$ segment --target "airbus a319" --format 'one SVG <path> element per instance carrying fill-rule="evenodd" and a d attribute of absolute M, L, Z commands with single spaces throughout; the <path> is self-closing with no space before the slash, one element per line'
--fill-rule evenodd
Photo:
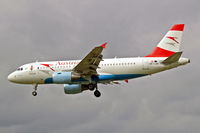
<path fill-rule="evenodd" d="M 158 44 L 156 48 L 148 55 L 144 57 L 117 58 L 103 59 L 102 52 L 106 46 L 107 43 L 105 43 L 92 49 L 86 57 L 81 60 L 56 61 L 40 62 L 36 62 L 23 65 L 18 68 L 8 76 L 8 80 L 15 83 L 24 84 L 32 84 L 34 89 L 32 93 L 33 97 L 37 95 L 37 88 L 39 84 L 64 84 L 64 90 L 65 94 L 76 94 L 88 90 L 94 91 L 94 96 L 98 97 L 102 96 L 98 88 L 98 84 L 119 84 L 121 80 L 128 82 L 128 80 L 154 74 L 160 72 L 170 69 L 178 67 L 186 64 L 190 62 L 190 59 L 181 57 L 182 52 L 180 50 L 180 46 L 182 38 L 182 34 L 184 29 L 184 24 L 177 24 L 172 27 Z"/>

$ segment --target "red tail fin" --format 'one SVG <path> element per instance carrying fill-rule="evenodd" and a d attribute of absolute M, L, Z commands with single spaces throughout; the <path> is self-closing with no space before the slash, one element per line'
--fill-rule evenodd
<path fill-rule="evenodd" d="M 152 53 L 146 56 L 147 57 L 168 57 L 175 53 L 175 52 L 179 52 L 180 50 L 180 44 L 182 37 L 182 33 L 184 29 L 184 24 L 177 24 L 173 26 L 167 33 L 164 37 L 159 43 Z"/>

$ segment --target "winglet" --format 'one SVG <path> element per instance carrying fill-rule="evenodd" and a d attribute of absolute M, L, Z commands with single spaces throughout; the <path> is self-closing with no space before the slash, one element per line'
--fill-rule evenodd
<path fill-rule="evenodd" d="M 107 42 L 106 42 L 100 46 L 103 48 L 106 48 Z"/>

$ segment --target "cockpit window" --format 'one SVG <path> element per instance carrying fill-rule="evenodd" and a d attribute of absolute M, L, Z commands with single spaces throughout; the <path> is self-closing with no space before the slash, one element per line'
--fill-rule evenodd
<path fill-rule="evenodd" d="M 24 69 L 22 68 L 18 68 L 17 71 L 22 71 Z"/>

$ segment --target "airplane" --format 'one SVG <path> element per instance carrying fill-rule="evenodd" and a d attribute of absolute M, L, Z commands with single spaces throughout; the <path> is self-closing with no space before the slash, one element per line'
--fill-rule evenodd
<path fill-rule="evenodd" d="M 32 84 L 34 90 L 32 93 L 33 97 L 37 95 L 37 88 L 39 84 L 64 84 L 64 90 L 65 94 L 77 94 L 82 92 L 88 90 L 94 91 L 94 96 L 98 97 L 102 96 L 98 88 L 98 83 L 103 84 L 120 84 L 120 81 L 124 81 L 128 83 L 128 80 L 154 74 L 160 72 L 181 66 L 190 63 L 190 59 L 181 57 L 182 53 L 180 50 L 180 46 L 182 38 L 182 34 L 184 29 L 184 24 L 175 24 L 166 34 L 153 51 L 153 52 L 144 57 L 116 58 L 103 59 L 102 51 L 106 48 L 107 42 L 101 45 L 94 48 L 86 57 L 81 60 L 55 61 L 41 62 L 37 62 L 26 64 L 21 66 L 15 71 L 8 75 L 8 80 L 15 83 L 24 84 Z"/>

